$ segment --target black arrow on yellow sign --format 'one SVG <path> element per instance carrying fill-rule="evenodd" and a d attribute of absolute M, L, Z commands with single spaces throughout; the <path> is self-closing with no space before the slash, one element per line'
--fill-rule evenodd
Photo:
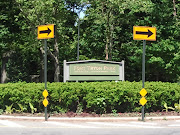
<path fill-rule="evenodd" d="M 48 35 L 52 32 L 51 31 L 48 27 L 48 30 L 44 30 L 39 32 L 41 34 L 47 33 Z"/>
<path fill-rule="evenodd" d="M 47 25 L 42 25 L 38 26 L 38 30 L 37 28 L 38 32 L 37 30 L 38 33 L 37 38 L 40 39 L 45 39 L 54 38 L 55 30 L 55 25 L 53 24 L 49 24 Z"/>
<path fill-rule="evenodd" d="M 152 34 L 153 36 L 153 32 L 151 32 L 148 28 L 148 32 L 138 31 L 136 31 L 136 34 L 144 35 L 148 35 L 149 38 Z"/>

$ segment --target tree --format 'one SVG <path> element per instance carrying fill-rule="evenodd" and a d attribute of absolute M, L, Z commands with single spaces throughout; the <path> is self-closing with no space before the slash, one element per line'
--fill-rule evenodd
<path fill-rule="evenodd" d="M 155 0 L 136 1 L 126 0 L 128 1 L 114 0 L 110 0 L 104 1 L 98 0 L 96 1 L 90 1 L 91 5 L 86 12 L 85 22 L 82 24 L 84 29 L 84 37 L 82 41 L 81 41 L 84 46 L 83 50 L 86 55 L 90 58 L 103 58 L 102 51 L 106 45 L 106 61 L 109 57 L 108 55 L 112 54 L 112 60 L 119 61 L 124 59 L 126 64 L 125 68 L 126 74 L 126 79 L 131 81 L 135 80 L 137 81 L 141 80 L 142 42 L 140 41 L 133 41 L 132 36 L 133 26 L 153 26 L 157 28 L 157 41 L 153 42 L 147 42 L 146 62 L 147 64 L 146 79 L 150 81 L 169 81 L 173 82 L 177 81 L 179 73 L 179 63 L 175 60 L 179 59 L 179 40 L 178 36 L 180 31 L 179 28 L 178 12 L 174 17 L 175 12 L 173 2 L 168 0 L 159 1 Z M 178 3 L 177 1 L 175 6 L 176 10 L 179 9 Z"/>
<path fill-rule="evenodd" d="M 113 39 L 114 27 L 115 21 L 115 17 L 114 15 L 117 9 L 116 5 L 112 2 L 114 1 L 108 1 L 98 0 L 96 1 L 89 1 L 90 7 L 92 7 L 87 10 L 87 15 L 85 19 L 85 20 L 92 21 L 87 25 L 91 25 L 90 26 L 87 31 L 88 32 L 89 32 L 96 35 L 96 36 L 100 36 L 101 40 L 104 40 L 99 42 L 101 42 L 106 45 L 104 46 L 105 54 L 105 59 L 108 60 L 112 60 L 112 53 Z M 92 42 L 92 43 L 94 47 L 97 43 L 96 44 L 93 40 Z M 103 35 L 100 34 L 100 30 L 101 31 Z M 89 34 L 86 35 L 89 36 Z M 97 47 L 96 49 L 98 50 Z M 100 46 L 102 46 L 101 44 Z"/>
<path fill-rule="evenodd" d="M 59 56 L 60 54 L 59 49 L 60 51 L 59 47 L 64 45 L 64 43 L 67 44 L 72 37 L 69 35 L 72 31 L 73 33 L 72 29 L 68 29 L 67 31 L 66 25 L 67 26 L 67 22 L 71 24 L 68 24 L 68 25 L 73 24 L 74 20 L 73 14 L 65 8 L 64 2 L 61 0 L 55 0 L 41 1 L 43 0 L 36 1 L 32 1 L 16 0 L 17 3 L 21 11 L 20 15 L 23 16 L 23 17 L 29 25 L 29 31 L 31 28 L 31 34 L 35 36 L 36 34 L 36 28 L 38 25 L 51 24 L 55 24 L 57 28 L 57 32 L 53 42 L 51 39 L 49 43 L 54 45 L 48 45 L 49 49 L 48 50 L 50 56 L 54 62 L 54 71 L 55 69 L 54 76 L 54 81 L 59 82 L 60 80 L 60 65 Z M 41 45 L 40 49 L 42 56 L 44 53 L 44 49 Z M 34 42 L 34 43 L 38 44 L 38 41 Z M 42 63 L 42 65 L 42 70 L 44 67 Z M 72 17 L 72 20 L 70 20 L 70 17 Z"/>
<path fill-rule="evenodd" d="M 1 64 L 1 83 L 3 83 L 7 82 L 8 78 L 7 71 L 7 64 L 9 60 L 9 59 L 14 51 L 15 51 L 16 41 L 19 37 L 19 35 L 20 29 L 18 24 L 18 20 L 16 20 L 16 16 L 18 15 L 19 11 L 19 9 L 14 5 L 14 1 L 13 0 L 5 1 L 7 0 L 2 0 L 0 3 L 0 7 L 1 11 L 0 16 L 0 57 L 2 61 Z"/>
<path fill-rule="evenodd" d="M 11 0 L 7 1 L 3 0 L 0 3 L 1 10 L 0 17 L 0 42 L 1 74 L 3 74 L 1 81 L 7 80 L 8 76 L 11 81 L 25 80 L 27 82 L 31 80 L 29 76 L 35 74 L 41 74 L 41 81 L 43 81 L 43 70 L 44 66 L 43 55 L 44 54 L 43 41 L 37 40 L 37 26 L 47 24 L 56 24 L 56 34 L 55 39 L 48 39 L 48 68 L 48 72 L 49 76 L 48 81 L 59 81 L 62 76 L 62 64 L 64 59 L 68 60 L 76 60 L 76 51 L 78 30 L 75 21 L 77 23 L 78 13 L 86 4 L 86 10 L 84 11 L 86 14 L 81 23 L 80 36 L 80 49 L 81 59 L 103 59 L 115 61 L 125 60 L 126 80 L 133 81 L 137 81 L 141 80 L 142 46 L 142 41 L 133 41 L 133 26 L 152 26 L 157 28 L 157 41 L 153 42 L 147 41 L 146 52 L 146 80 L 151 81 L 167 81 L 174 82 L 178 81 L 180 73 L 180 53 L 180 38 L 179 40 L 180 31 L 179 14 L 180 2 L 176 0 L 132 0 L 95 0 L 46 0 L 48 1 L 40 0 L 39 1 L 33 0 Z M 7 77 L 7 72 L 10 73 Z"/>
<path fill-rule="evenodd" d="M 165 0 L 160 2 L 152 0 L 154 4 L 154 6 L 152 16 L 156 19 L 152 19 L 152 23 L 157 29 L 157 41 L 156 43 L 152 43 L 152 46 L 147 47 L 149 54 L 146 55 L 148 55 L 147 66 L 148 66 L 150 70 L 148 79 L 156 81 L 163 81 L 176 82 L 180 73 L 180 64 L 176 61 L 179 60 L 179 55 L 180 49 L 179 51 L 180 41 L 178 35 L 180 34 L 179 21 L 178 19 L 179 15 L 177 14 L 175 15 L 173 3 L 172 1 Z"/>

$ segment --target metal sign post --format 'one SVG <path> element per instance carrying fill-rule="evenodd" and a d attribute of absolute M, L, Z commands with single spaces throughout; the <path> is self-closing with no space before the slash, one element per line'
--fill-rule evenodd
<path fill-rule="evenodd" d="M 142 63 L 142 88 L 144 88 L 145 78 L 145 56 L 146 44 L 146 40 L 143 40 L 143 50 Z M 142 121 L 144 121 L 144 104 L 142 107 Z"/>
<path fill-rule="evenodd" d="M 139 26 L 138 26 L 133 26 L 133 39 L 136 40 L 143 40 L 143 48 L 142 63 L 142 91 L 141 89 L 140 93 L 142 97 L 139 102 L 140 102 L 140 103 L 142 106 L 142 121 L 144 121 L 144 105 L 145 105 L 147 101 L 144 96 L 148 93 L 147 92 L 144 88 L 145 86 L 144 87 L 145 79 L 145 54 L 146 44 L 146 40 L 152 41 L 156 41 L 156 27 Z"/>
<path fill-rule="evenodd" d="M 44 79 L 45 85 L 45 89 L 47 89 L 47 39 L 44 39 L 44 45 L 45 43 L 44 50 L 45 50 L 44 57 Z M 47 121 L 47 105 L 45 108 L 45 121 Z"/>
<path fill-rule="evenodd" d="M 44 39 L 44 52 L 45 50 L 44 55 L 44 75 L 45 89 L 42 94 L 43 94 L 43 95 L 45 99 L 43 100 L 43 104 L 45 108 L 45 120 L 46 122 L 48 118 L 47 115 L 47 108 L 48 102 L 47 98 L 48 94 L 47 87 L 47 39 L 52 38 L 56 37 L 55 36 L 55 25 L 53 24 L 49 24 L 47 25 L 42 25 L 38 26 L 37 31 L 37 39 Z"/>

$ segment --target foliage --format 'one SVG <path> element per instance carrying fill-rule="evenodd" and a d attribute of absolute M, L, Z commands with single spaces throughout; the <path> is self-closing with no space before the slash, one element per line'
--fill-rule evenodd
<path fill-rule="evenodd" d="M 146 0 L 142 1 L 136 0 L 135 1 L 129 0 L 124 1 L 120 0 L 109 0 L 105 1 L 99 0 L 94 1 L 90 1 L 91 7 L 87 9 L 83 24 L 82 23 L 83 31 L 80 32 L 83 33 L 83 37 L 81 38 L 82 48 L 82 55 L 86 56 L 90 59 L 94 58 L 99 59 L 105 59 L 105 51 L 101 51 L 106 49 L 106 45 L 108 44 L 108 48 L 109 58 L 111 54 L 112 55 L 110 60 L 117 61 L 125 60 L 125 72 L 126 70 L 125 78 L 130 81 L 137 81 L 141 80 L 142 50 L 142 42 L 138 41 L 134 41 L 132 36 L 133 26 L 152 26 L 157 28 L 157 42 L 147 42 L 146 53 L 146 80 L 151 81 L 177 82 L 180 71 L 180 66 L 178 62 L 180 59 L 180 44 L 178 36 L 180 33 L 179 13 L 173 16 L 174 10 L 172 1 L 166 0 L 162 1 L 150 0 Z M 175 8 L 179 9 L 180 7 L 179 2 L 176 2 Z"/>
<path fill-rule="evenodd" d="M 166 110 L 164 111 L 168 112 L 168 109 L 174 110 L 174 108 L 172 107 L 168 107 L 166 102 L 165 104 L 164 102 L 164 108 L 166 108 L 162 110 Z"/>
<path fill-rule="evenodd" d="M 103 59 L 115 61 L 120 61 L 125 60 L 125 78 L 129 81 L 141 81 L 142 41 L 133 41 L 132 30 L 133 32 L 133 26 L 152 26 L 157 28 L 157 41 L 153 42 L 147 42 L 146 53 L 146 80 L 151 81 L 176 82 L 180 80 L 180 67 L 179 63 L 180 59 L 180 42 L 179 38 L 180 32 L 179 14 L 180 4 L 178 1 L 166 0 L 161 1 L 155 0 L 125 0 L 127 1 L 119 0 L 52 0 L 25 1 L 23 0 L 1 0 L 0 5 L 0 59 L 3 60 L 3 54 L 13 50 L 13 55 L 8 59 L 6 65 L 9 82 L 16 82 L 21 81 L 32 82 L 30 75 L 39 75 L 39 82 L 43 82 L 43 51 L 42 53 L 43 44 L 40 40 L 36 40 L 37 36 L 37 26 L 47 24 L 56 24 L 56 34 L 55 39 L 48 39 L 48 53 L 48 80 L 51 82 L 55 81 L 54 76 L 58 68 L 54 65 L 56 64 L 60 67 L 60 73 L 61 81 L 63 76 L 63 60 L 71 61 L 76 60 L 76 56 L 78 28 L 75 24 L 77 22 L 79 11 L 84 10 L 85 17 L 81 18 L 80 31 L 80 59 Z M 0 61 L 0 65 L 1 67 L 4 61 Z"/>
<path fill-rule="evenodd" d="M 31 112 L 33 115 L 35 111 L 36 113 L 37 109 L 38 108 L 34 108 L 34 106 L 30 103 L 29 104 L 31 111 Z"/>
<path fill-rule="evenodd" d="M 81 107 L 84 107 L 80 104 L 77 105 L 76 113 L 82 113 L 83 112 L 83 108 Z"/>
<path fill-rule="evenodd" d="M 176 112 L 180 112 L 180 101 L 179 99 L 179 104 L 177 103 L 174 104 L 174 108 L 172 107 L 168 107 L 166 102 L 164 105 L 165 109 L 162 110 L 166 110 L 167 113 L 168 111 L 168 109 L 175 110 Z"/>
<path fill-rule="evenodd" d="M 12 114 L 15 109 L 16 108 L 12 108 L 13 104 L 12 104 L 9 106 L 6 105 L 5 113 L 8 114 Z"/>
<path fill-rule="evenodd" d="M 179 99 L 179 104 L 177 103 L 174 104 L 175 108 L 175 112 L 176 111 L 180 113 L 180 101 Z"/>
<path fill-rule="evenodd" d="M 112 114 L 114 117 L 118 116 L 117 110 L 115 109 L 112 110 Z"/>
<path fill-rule="evenodd" d="M 3 114 L 3 109 L 0 109 L 0 115 Z"/>
<path fill-rule="evenodd" d="M 70 111 L 79 113 L 84 112 L 108 113 L 115 112 L 141 112 L 141 106 L 139 102 L 141 97 L 139 93 L 142 88 L 142 82 L 130 82 L 126 81 L 122 82 L 116 82 L 89 82 L 79 83 L 75 82 L 59 83 L 47 83 L 47 89 L 49 94 L 48 98 L 49 104 L 47 107 L 49 112 L 68 112 Z M 33 83 L 17 82 L 19 83 L 14 83 L 0 84 L 0 107 L 4 110 L 8 107 L 11 113 L 13 110 L 11 104 L 15 103 L 22 104 L 23 108 L 27 108 L 27 112 L 33 113 L 37 111 L 38 112 L 44 112 L 44 107 L 42 103 L 44 98 L 42 94 L 44 90 L 44 83 Z M 165 102 L 168 106 L 173 106 L 179 100 L 180 96 L 180 85 L 177 83 L 150 82 L 145 82 L 145 88 L 148 92 L 145 98 L 147 99 L 147 103 L 145 104 L 146 112 L 152 112 L 160 110 L 163 110 Z M 20 108 L 15 104 L 12 106 L 17 110 Z"/>
<path fill-rule="evenodd" d="M 23 105 L 22 104 L 18 104 L 18 105 L 20 109 L 21 110 L 16 110 L 16 112 L 23 112 L 27 110 L 27 108 L 23 107 Z"/>

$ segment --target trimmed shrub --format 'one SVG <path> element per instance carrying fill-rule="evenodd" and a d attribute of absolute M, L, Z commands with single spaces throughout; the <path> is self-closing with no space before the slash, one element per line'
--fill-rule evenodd
<path fill-rule="evenodd" d="M 49 102 L 48 109 L 49 112 L 66 112 L 71 111 L 75 112 L 77 111 L 103 113 L 111 113 L 113 109 L 118 111 L 117 112 L 141 112 L 141 105 L 138 103 L 141 97 L 139 93 L 142 88 L 142 82 L 130 82 L 126 81 L 122 82 L 112 82 L 71 82 L 61 83 L 63 82 L 57 83 L 48 83 L 47 88 L 49 95 L 47 98 Z M 34 108 L 37 108 L 38 112 L 44 112 L 44 107 L 42 103 L 44 99 L 42 93 L 44 90 L 44 83 L 33 83 L 17 82 L 19 83 L 14 83 L 0 84 L 0 109 L 5 110 L 5 105 L 9 106 L 13 103 L 13 108 L 19 110 L 18 105 L 19 103 L 25 108 L 27 108 L 27 112 L 31 112 L 29 105 L 30 102 Z M 151 82 L 150 82 L 145 82 L 145 88 L 148 92 L 146 96 L 147 102 L 145 106 L 147 112 L 157 111 L 161 111 L 164 107 L 163 106 L 165 102 L 170 106 L 174 106 L 174 103 L 178 102 L 180 98 L 180 85 L 176 83 Z"/>

